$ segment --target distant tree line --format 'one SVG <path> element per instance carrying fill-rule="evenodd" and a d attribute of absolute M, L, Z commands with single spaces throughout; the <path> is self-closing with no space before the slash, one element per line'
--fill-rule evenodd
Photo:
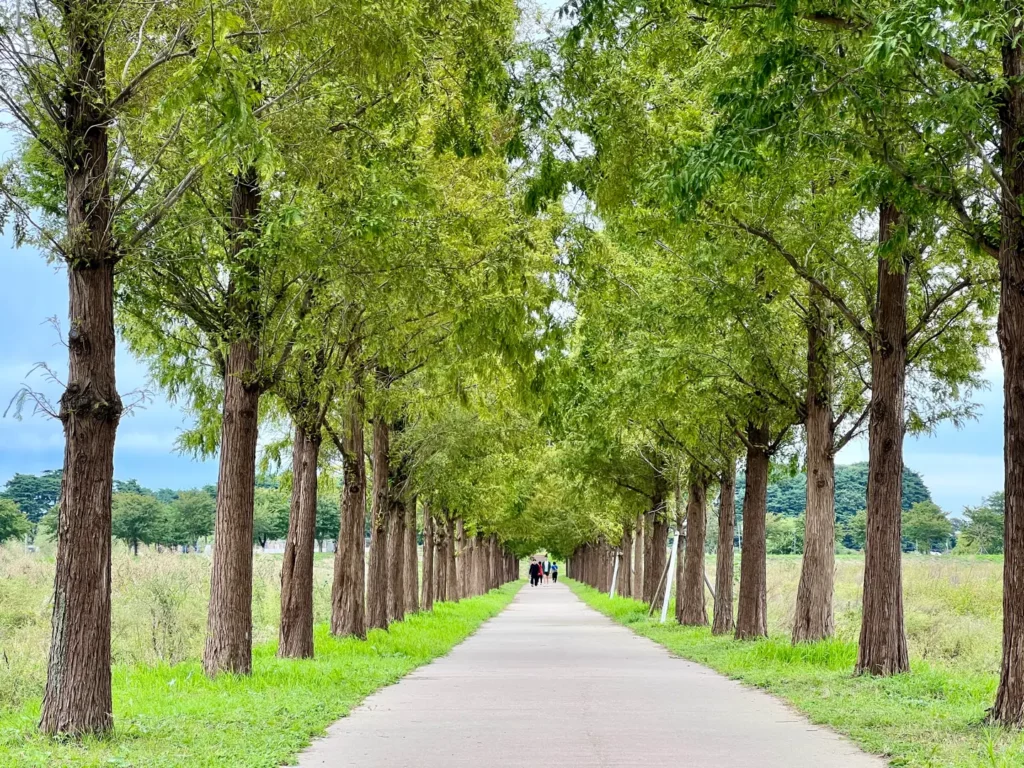
<path fill-rule="evenodd" d="M 201 542 L 213 534 L 217 490 L 215 484 L 188 490 L 161 489 L 152 491 L 132 479 L 125 481 L 115 480 L 112 502 L 112 534 L 138 554 L 140 544 L 163 548 L 179 548 L 183 551 L 198 551 Z M 61 470 L 48 470 L 38 475 L 19 473 L 9 480 L 0 495 L 0 542 L 36 534 L 54 542 L 58 537 Z M 253 543 L 265 548 L 268 542 L 286 538 L 289 523 L 290 491 L 282 486 L 281 479 L 273 475 L 262 475 L 256 482 Z M 339 509 L 337 499 L 320 497 L 317 504 L 316 523 L 316 540 L 321 550 L 327 541 L 337 540 L 339 525 Z"/>
<path fill-rule="evenodd" d="M 835 517 L 838 523 L 846 523 L 860 511 L 866 509 L 868 477 L 868 463 L 863 462 L 835 467 Z M 773 478 L 767 489 L 767 513 L 787 517 L 795 517 L 803 514 L 806 508 L 806 473 L 800 472 L 792 475 Z M 906 511 L 919 502 L 931 501 L 931 496 L 919 473 L 904 466 L 902 480 L 902 508 Z M 736 499 L 737 518 L 742 519 L 743 497 L 746 485 L 744 473 L 737 476 Z"/>

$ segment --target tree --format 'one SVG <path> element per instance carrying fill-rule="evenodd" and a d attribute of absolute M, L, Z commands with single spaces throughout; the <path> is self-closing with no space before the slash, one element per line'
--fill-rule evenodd
<path fill-rule="evenodd" d="M 60 501 L 62 469 L 44 471 L 41 475 L 32 475 L 17 473 L 8 481 L 0 497 L 12 500 L 33 524 L 38 523 L 43 516 Z"/>
<path fill-rule="evenodd" d="M 289 509 L 288 496 L 276 488 L 256 488 L 254 495 L 254 518 L 253 543 L 265 548 L 268 541 L 272 540 L 283 539 L 287 532 Z"/>
<path fill-rule="evenodd" d="M 1004 547 L 1004 530 L 1005 522 L 1004 515 L 1003 492 L 990 495 L 980 507 L 968 507 L 963 511 L 966 522 L 961 529 L 960 536 L 956 546 L 957 551 L 964 551 L 981 554 L 1002 554 Z"/>
<path fill-rule="evenodd" d="M 165 523 L 164 543 L 189 546 L 197 550 L 199 539 L 210 536 L 213 532 L 215 508 L 215 502 L 207 492 L 199 490 L 178 492 L 175 499 L 166 506 L 167 512 Z"/>
<path fill-rule="evenodd" d="M 30 531 L 33 526 L 26 516 L 11 499 L 0 499 L 0 544 L 9 540 L 25 537 Z"/>
<path fill-rule="evenodd" d="M 0 103 L 22 133 L 20 164 L 0 182 L 0 223 L 13 215 L 18 245 L 30 238 L 66 266 L 69 287 L 68 368 L 65 391 L 57 408 L 26 388 L 16 399 L 18 408 L 28 403 L 62 420 L 65 436 L 65 453 L 49 665 L 40 726 L 48 734 L 103 733 L 112 727 L 110 684 L 110 578 L 111 504 L 115 434 L 124 408 L 116 387 L 114 314 L 115 268 L 133 253 L 173 205 L 188 177 L 156 190 L 132 133 L 136 129 L 158 135 L 168 124 L 160 102 L 173 91 L 175 75 L 189 68 L 190 21 L 187 3 L 151 3 L 129 6 L 104 0 L 32 3 L 4 3 L 0 10 Z M 151 205 L 140 204 L 141 188 L 149 187 Z M 125 171 L 124 157 L 132 157 L 132 172 Z"/>
<path fill-rule="evenodd" d="M 126 543 L 138 557 L 139 543 L 152 543 L 158 539 L 165 512 L 164 507 L 155 497 L 138 493 L 118 493 L 113 495 L 112 504 L 112 535 Z"/>
<path fill-rule="evenodd" d="M 938 547 L 945 549 L 953 532 L 953 527 L 946 513 L 933 502 L 927 501 L 916 503 L 908 510 L 903 513 L 903 534 L 906 539 L 913 543 L 918 551 L 926 554 L 931 552 L 933 548 Z"/>

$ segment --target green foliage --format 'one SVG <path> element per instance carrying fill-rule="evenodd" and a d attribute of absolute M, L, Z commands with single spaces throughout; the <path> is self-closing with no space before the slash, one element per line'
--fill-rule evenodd
<path fill-rule="evenodd" d="M 159 542 L 168 545 L 184 545 L 196 548 L 198 540 L 212 535 L 214 527 L 215 501 L 207 492 L 194 490 L 177 493 L 175 499 L 165 506 Z"/>
<path fill-rule="evenodd" d="M 21 511 L 12 499 L 2 498 L 0 502 L 0 544 L 11 539 L 23 538 L 31 531 L 32 525 L 26 515 Z"/>
<path fill-rule="evenodd" d="M 114 537 L 123 541 L 138 554 L 139 545 L 152 543 L 161 539 L 164 520 L 164 507 L 155 497 L 133 492 L 114 493 L 112 505 L 112 532 Z"/>
<path fill-rule="evenodd" d="M 835 472 L 835 505 L 837 522 L 846 523 L 859 511 L 866 508 L 868 474 L 868 463 L 861 463 L 837 466 Z M 784 476 L 769 483 L 767 499 L 767 511 L 778 515 L 796 517 L 804 513 L 806 505 L 806 474 L 802 472 L 789 476 Z M 916 503 L 931 500 L 930 493 L 919 474 L 904 466 L 902 509 L 907 510 Z M 745 477 L 741 474 L 737 479 L 737 512 L 741 514 Z"/>
<path fill-rule="evenodd" d="M 804 545 L 804 516 L 795 517 L 779 515 L 769 513 L 766 517 L 766 550 L 768 554 L 802 554 Z"/>
<path fill-rule="evenodd" d="M 48 470 L 39 475 L 33 475 L 17 473 L 8 481 L 0 497 L 13 501 L 32 523 L 37 523 L 48 510 L 59 502 L 62 470 Z"/>
<path fill-rule="evenodd" d="M 1002 554 L 1005 545 L 1004 494 L 1000 492 L 988 497 L 980 507 L 966 507 L 962 516 L 967 519 L 962 526 L 956 548 L 957 553 L 990 554 Z"/>
<path fill-rule="evenodd" d="M 943 551 L 948 549 L 950 538 L 953 532 L 953 526 L 946 513 L 931 501 L 922 501 L 914 504 L 908 510 L 904 510 L 902 522 L 903 534 L 904 539 L 912 543 L 919 552 L 928 553 L 937 548 Z"/>

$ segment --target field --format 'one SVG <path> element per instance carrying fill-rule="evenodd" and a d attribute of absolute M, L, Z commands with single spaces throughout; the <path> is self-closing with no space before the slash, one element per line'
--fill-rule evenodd
<path fill-rule="evenodd" d="M 318 556 L 315 569 L 316 660 L 310 661 L 276 660 L 280 557 L 271 555 L 256 556 L 254 580 L 254 673 L 251 679 L 223 676 L 212 682 L 205 678 L 198 662 L 203 647 L 209 584 L 209 559 L 205 556 L 146 553 L 135 559 L 124 549 L 115 549 L 112 572 L 115 735 L 109 739 L 56 743 L 34 733 L 44 683 L 49 630 L 53 563 L 51 555 L 26 555 L 17 548 L 0 548 L 0 766 L 157 766 L 278 766 L 368 694 L 451 649 L 510 601 L 519 585 L 514 583 L 486 595 L 456 604 L 447 603 L 393 626 L 389 632 L 372 631 L 367 641 L 333 639 L 326 630 L 332 567 L 331 556 Z"/>
<path fill-rule="evenodd" d="M 646 609 L 635 601 L 608 597 L 574 581 L 570 586 L 591 605 L 676 653 L 779 696 L 807 714 L 813 721 L 830 725 L 873 752 L 887 756 L 892 765 L 920 768 L 1007 768 L 1024 765 L 1024 734 L 986 726 L 984 720 L 996 690 L 1001 634 L 1001 558 L 935 557 L 908 555 L 903 558 L 906 624 L 912 662 L 912 674 L 886 679 L 854 676 L 863 559 L 858 556 L 841 556 L 837 564 L 836 611 L 837 639 L 793 649 L 788 639 L 800 566 L 799 557 L 770 557 L 768 567 L 769 640 L 746 642 L 712 636 L 709 630 L 685 628 L 648 619 Z"/>

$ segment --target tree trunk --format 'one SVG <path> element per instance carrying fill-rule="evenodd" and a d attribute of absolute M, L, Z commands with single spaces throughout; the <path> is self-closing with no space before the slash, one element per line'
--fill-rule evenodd
<path fill-rule="evenodd" d="M 203 664 L 206 675 L 213 676 L 224 671 L 239 674 L 251 673 L 253 518 L 256 454 L 259 420 L 260 383 L 258 379 L 258 314 L 252 294 L 253 286 L 258 280 L 258 267 L 250 256 L 261 205 L 261 195 L 258 174 L 252 167 L 234 179 L 231 204 L 232 256 L 245 276 L 242 286 L 231 279 L 228 289 L 229 313 L 240 318 L 240 337 L 231 341 L 225 363 L 223 410 L 210 597 Z"/>
<path fill-rule="evenodd" d="M 806 418 L 807 479 L 804 552 L 797 597 L 792 638 L 793 643 L 814 642 L 830 637 L 834 634 L 833 603 L 835 556 L 834 426 L 831 402 L 830 327 L 823 310 L 823 300 L 818 289 L 811 287 L 807 325 L 808 332 Z"/>
<path fill-rule="evenodd" d="M 373 498 L 371 508 L 371 533 L 367 582 L 367 629 L 386 629 L 388 625 L 388 523 L 390 507 L 390 489 L 389 485 L 390 467 L 390 444 L 389 426 L 384 418 L 378 417 L 373 420 Z"/>
<path fill-rule="evenodd" d="M 60 419 L 64 428 L 65 448 L 49 661 L 40 728 L 50 734 L 104 733 L 112 728 L 110 617 L 111 506 L 114 444 L 122 407 L 115 383 L 114 270 L 117 254 L 112 238 L 107 124 L 110 119 L 102 102 L 106 91 L 104 33 L 100 2 L 81 2 L 67 7 L 62 22 L 68 38 L 67 74 L 70 87 L 64 90 L 66 145 L 65 175 L 69 294 L 68 383 L 60 402 Z"/>
<path fill-rule="evenodd" d="M 1004 372 L 1004 473 L 1005 486 L 1003 612 L 1003 643 L 999 686 L 991 715 L 992 719 L 1009 726 L 1024 726 L 1024 388 L 1021 383 L 1024 376 L 1024 223 L 1020 203 L 1024 190 L 1024 91 L 1021 84 L 1024 76 L 1024 44 L 1020 39 L 1018 25 L 1010 24 L 1012 31 L 1003 44 L 1002 57 L 1005 84 L 1000 110 L 1002 177 L 1008 188 L 1001 196 L 1001 243 L 999 257 L 1001 296 L 998 321 L 998 335 Z M 1015 21 L 1020 22 L 1020 9 L 1014 11 Z"/>
<path fill-rule="evenodd" d="M 717 635 L 727 634 L 734 631 L 733 605 L 735 516 L 735 462 L 730 460 L 720 482 L 718 541 L 716 559 L 716 574 L 714 612 L 712 632 Z"/>
<path fill-rule="evenodd" d="M 691 626 L 706 626 L 708 622 L 706 609 L 704 584 L 705 574 L 705 561 L 704 552 L 707 526 L 706 505 L 708 478 L 703 471 L 691 468 L 686 513 L 686 548 L 681 570 L 682 576 L 677 594 L 677 619 L 680 624 Z"/>
<path fill-rule="evenodd" d="M 663 576 L 667 554 L 668 530 L 667 504 L 668 486 L 663 473 L 659 472 L 654 477 L 654 493 L 651 498 L 652 511 L 650 515 L 652 522 L 650 536 L 647 540 L 648 553 L 645 565 L 645 602 L 651 603 L 656 600 L 660 590 L 659 581 L 664 581 Z"/>
<path fill-rule="evenodd" d="M 906 321 L 908 278 L 905 258 L 893 269 L 884 254 L 878 259 L 878 292 L 872 356 L 872 382 L 869 431 L 869 468 L 862 625 L 856 671 L 860 673 L 888 675 L 909 671 L 909 662 L 903 618 L 901 540 L 902 485 L 905 377 L 907 352 Z M 879 238 L 881 246 L 889 241 L 894 227 L 899 225 L 900 213 L 892 204 L 883 204 L 880 209 Z"/>
<path fill-rule="evenodd" d="M 321 441 L 318 427 L 310 431 L 296 424 L 293 454 L 293 473 L 290 518 L 281 575 L 281 612 L 278 656 L 282 658 L 312 658 L 314 654 L 313 641 L 313 568 L 317 499 L 317 465 Z"/>
<path fill-rule="evenodd" d="M 746 484 L 743 509 L 743 532 L 740 585 L 736 627 L 736 639 L 748 639 L 767 636 L 766 601 L 766 513 L 769 454 L 767 448 L 770 439 L 768 425 L 760 425 L 750 422 L 747 428 Z"/>
<path fill-rule="evenodd" d="M 362 398 L 358 391 L 353 391 L 343 438 L 343 465 L 344 481 L 341 504 L 341 521 L 337 551 L 335 555 L 331 627 L 332 634 L 341 637 L 349 635 L 364 638 L 366 633 L 365 600 L 365 543 L 366 481 Z"/>
<path fill-rule="evenodd" d="M 455 524 L 454 520 L 450 518 L 446 520 L 446 533 L 445 537 L 446 547 L 445 551 L 446 555 L 445 559 L 446 577 L 446 595 L 445 600 L 453 602 L 459 600 L 458 587 L 458 578 L 456 564 L 456 557 Z"/>
<path fill-rule="evenodd" d="M 465 535 L 464 520 L 460 517 L 455 524 L 455 536 L 456 552 L 455 556 L 456 570 L 457 599 L 461 599 L 467 596 L 467 580 L 466 546 Z"/>
<path fill-rule="evenodd" d="M 416 512 L 417 500 L 414 494 L 408 493 L 404 502 L 405 521 L 404 527 L 405 537 L 404 555 L 405 559 L 404 569 L 405 613 L 410 614 L 419 611 L 418 593 L 417 516 Z"/>
<path fill-rule="evenodd" d="M 434 595 L 434 527 L 431 513 L 428 504 L 424 501 L 423 510 L 423 528 L 424 532 L 423 561 L 422 607 L 425 612 L 433 609 Z"/>
<path fill-rule="evenodd" d="M 388 544 L 387 615 L 389 624 L 404 619 L 405 593 L 405 579 L 404 575 L 405 565 L 405 512 L 401 489 L 404 484 L 398 474 L 393 473 L 392 490 L 389 501 L 388 532 Z"/>
<path fill-rule="evenodd" d="M 442 512 L 441 517 L 435 519 L 434 524 L 435 553 L 434 564 L 435 574 L 434 578 L 435 588 L 434 602 L 444 602 L 447 598 L 447 577 L 448 573 L 447 562 L 447 526 Z"/>
<path fill-rule="evenodd" d="M 623 531 L 621 543 L 621 549 L 622 555 L 619 568 L 617 588 L 617 595 L 628 598 L 633 595 L 632 580 L 633 532 L 630 524 L 623 525 Z"/>
<path fill-rule="evenodd" d="M 644 596 L 645 574 L 645 538 L 646 519 L 643 513 L 637 515 L 634 543 L 634 555 L 633 562 L 635 571 L 632 578 L 632 598 L 643 602 Z"/>

